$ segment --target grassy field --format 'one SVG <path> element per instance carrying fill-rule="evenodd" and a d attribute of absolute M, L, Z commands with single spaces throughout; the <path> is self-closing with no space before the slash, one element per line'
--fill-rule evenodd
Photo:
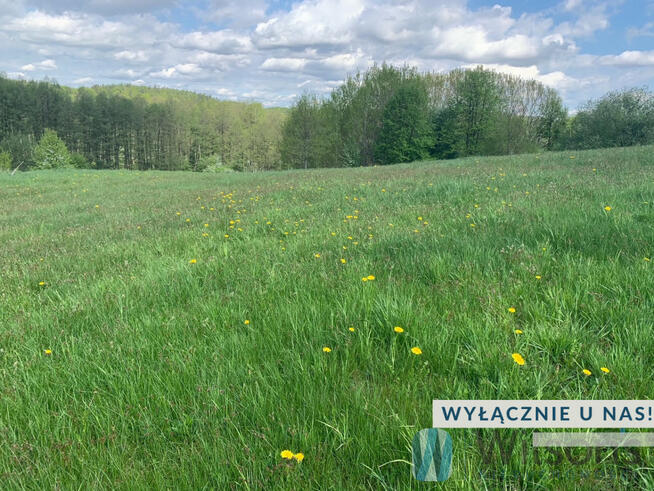
<path fill-rule="evenodd" d="M 2 489 L 37 488 L 395 489 L 412 488 L 654 488 L 654 451 L 646 465 L 625 465 L 610 458 L 575 467 L 589 472 L 587 479 L 558 477 L 557 472 L 574 466 L 547 458 L 538 464 L 530 453 L 516 450 L 506 465 L 497 455 L 488 467 L 472 430 L 448 430 L 454 440 L 453 476 L 444 484 L 423 484 L 411 478 L 411 440 L 418 430 L 432 426 L 431 399 L 651 399 L 654 387 L 654 147 L 469 159 L 371 168 L 235 174 L 98 171 L 46 171 L 0 175 L 0 482 Z M 304 460 L 281 458 L 282 450 L 303 454 Z M 529 431 L 520 429 L 516 442 L 531 442 Z M 513 361 L 513 352 L 525 358 L 524 366 Z"/>

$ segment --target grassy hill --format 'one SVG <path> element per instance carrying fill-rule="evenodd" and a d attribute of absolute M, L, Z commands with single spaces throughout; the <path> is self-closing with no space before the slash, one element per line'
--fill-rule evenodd
<path fill-rule="evenodd" d="M 410 474 L 411 440 L 418 430 L 432 426 L 432 399 L 651 399 L 654 393 L 651 369 L 654 358 L 654 147 L 428 162 L 373 168 L 213 175 L 169 172 L 70 171 L 0 174 L 0 388 L 0 477 L 6 488 L 52 487 L 320 489 L 393 489 L 419 487 Z M 516 450 L 506 468 L 498 457 L 487 465 L 471 430 L 449 430 L 454 442 L 453 472 L 445 487 L 568 488 L 572 481 L 554 472 L 586 470 L 593 478 L 585 484 L 601 488 L 654 486 L 654 479 L 641 467 L 592 460 L 582 466 L 556 463 L 549 453 L 539 465 L 532 457 L 530 432 L 517 431 L 516 449 L 526 442 L 528 454 Z M 283 449 L 304 455 L 303 462 L 281 458 Z M 526 364 L 515 364 L 512 353 L 520 353 Z M 481 436 L 490 445 L 491 432 Z"/>

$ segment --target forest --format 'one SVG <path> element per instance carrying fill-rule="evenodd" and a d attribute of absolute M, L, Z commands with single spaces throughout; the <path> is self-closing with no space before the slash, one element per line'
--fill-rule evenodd
<path fill-rule="evenodd" d="M 73 89 L 59 85 L 53 81 L 19 81 L 0 76 L 0 169 L 29 169 L 65 167 L 108 169 L 221 171 L 382 165 L 430 158 L 445 159 L 476 155 L 504 155 L 554 150 L 640 145 L 654 142 L 654 95 L 646 88 L 632 88 L 610 93 L 586 103 L 572 116 L 556 91 L 538 82 L 484 69 L 457 69 L 447 73 L 420 73 L 413 67 L 382 64 L 347 77 L 343 84 L 325 98 L 309 93 L 301 94 L 291 108 L 265 108 L 259 103 L 224 101 L 188 91 L 120 85 Z"/>

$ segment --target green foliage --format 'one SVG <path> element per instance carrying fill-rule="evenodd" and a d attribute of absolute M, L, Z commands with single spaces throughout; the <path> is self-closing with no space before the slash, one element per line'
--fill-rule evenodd
<path fill-rule="evenodd" d="M 288 111 L 284 108 L 264 109 L 261 104 L 224 101 L 186 91 L 127 86 L 111 86 L 71 89 L 53 83 L 19 81 L 0 78 L 0 141 L 22 135 L 33 142 L 48 128 L 55 130 L 72 152 L 80 153 L 98 169 L 193 169 L 197 160 L 205 155 L 218 154 L 226 165 L 238 164 L 249 170 L 273 169 L 280 167 L 279 144 L 282 124 Z M 15 162 L 20 161 L 11 150 Z M 25 168 L 31 163 L 24 160 Z"/>
<path fill-rule="evenodd" d="M 79 169 L 87 169 L 94 168 L 93 164 L 86 159 L 82 154 L 75 152 L 70 154 L 70 163 L 72 167 Z"/>
<path fill-rule="evenodd" d="M 0 151 L 0 170 L 11 170 L 12 168 L 12 159 L 10 154 L 6 151 Z"/>
<path fill-rule="evenodd" d="M 402 162 L 408 162 L 423 159 L 428 156 L 433 137 L 427 98 L 426 87 L 420 78 L 414 78 L 401 84 L 387 105 L 384 111 L 381 131 L 376 145 L 375 154 L 376 161 L 382 164 L 388 164 Z"/>
<path fill-rule="evenodd" d="M 610 92 L 598 100 L 592 100 L 585 104 L 575 117 L 571 123 L 566 146 L 570 148 L 598 148 L 620 146 L 642 145 L 654 142 L 654 94 L 644 89 L 635 88 L 617 92 Z"/>
<path fill-rule="evenodd" d="M 34 146 L 32 140 L 28 135 L 22 134 L 13 134 L 5 137 L 0 144 L 0 150 L 7 152 L 11 157 L 13 167 L 25 170 L 33 164 L 33 154 Z"/>
<path fill-rule="evenodd" d="M 71 164 L 71 156 L 64 142 L 58 137 L 56 132 L 47 128 L 43 135 L 34 149 L 34 168 L 39 169 L 55 169 L 69 167 Z"/>

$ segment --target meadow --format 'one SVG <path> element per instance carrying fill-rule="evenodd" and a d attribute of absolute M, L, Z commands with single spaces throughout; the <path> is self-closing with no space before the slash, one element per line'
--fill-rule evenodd
<path fill-rule="evenodd" d="M 0 175 L 0 486 L 4 489 L 192 489 L 366 489 L 479 488 L 536 489 L 654 487 L 654 455 L 648 453 L 649 465 L 626 465 L 610 458 L 583 464 L 590 477 L 570 480 L 556 474 L 572 464 L 541 461 L 517 450 L 507 463 L 494 456 L 491 475 L 472 430 L 448 430 L 454 441 L 452 478 L 440 485 L 420 483 L 411 477 L 411 440 L 419 429 L 432 427 L 432 399 L 651 399 L 654 393 L 654 146 L 436 161 L 368 168 L 217 174 L 151 171 L 42 171 Z M 516 441 L 532 442 L 523 430 Z"/>

